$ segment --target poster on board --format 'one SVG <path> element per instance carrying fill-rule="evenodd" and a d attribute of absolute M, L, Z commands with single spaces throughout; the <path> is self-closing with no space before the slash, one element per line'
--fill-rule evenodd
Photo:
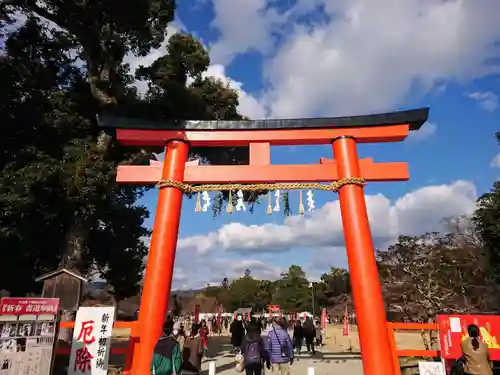
<path fill-rule="evenodd" d="M 441 353 L 442 358 L 447 359 L 458 359 L 461 355 L 461 342 L 468 338 L 467 327 L 471 324 L 475 324 L 479 327 L 482 341 L 489 347 L 491 360 L 500 360 L 500 347 L 499 343 L 500 333 L 500 316 L 490 315 L 439 315 L 437 319 L 439 334 Z"/>
<path fill-rule="evenodd" d="M 58 321 L 59 299 L 51 298 L 25 298 L 5 297 L 0 300 L 0 374 L 5 375 L 50 375 L 54 350 Z"/>
<path fill-rule="evenodd" d="M 114 313 L 115 307 L 80 307 L 77 312 L 73 334 L 72 346 L 68 371 L 68 375 L 106 375 L 108 371 L 109 356 L 111 344 Z"/>

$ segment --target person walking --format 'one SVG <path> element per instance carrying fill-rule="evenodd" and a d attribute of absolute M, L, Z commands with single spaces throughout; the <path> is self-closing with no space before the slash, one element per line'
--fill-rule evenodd
<path fill-rule="evenodd" d="M 302 325 L 300 321 L 301 320 L 297 320 L 293 328 L 293 340 L 294 348 L 297 354 L 300 354 L 303 342 L 304 334 Z"/>
<path fill-rule="evenodd" d="M 247 327 L 247 333 L 243 340 L 241 347 L 241 354 L 243 357 L 243 362 L 246 373 L 246 375 L 261 375 L 264 363 L 270 367 L 269 359 L 269 355 L 261 334 L 260 326 L 255 322 L 250 322 Z"/>
<path fill-rule="evenodd" d="M 245 335 L 245 328 L 242 321 L 242 316 L 238 315 L 236 320 L 232 322 L 230 327 L 231 339 L 231 343 L 235 351 L 239 349 L 241 347 L 243 339 Z"/>
<path fill-rule="evenodd" d="M 200 324 L 193 324 L 191 331 L 188 337 L 186 338 L 182 354 L 183 361 L 182 366 L 182 374 L 191 375 L 197 375 L 201 373 L 202 360 L 204 349 L 202 339 L 199 332 L 200 328 Z"/>
<path fill-rule="evenodd" d="M 316 321 L 315 324 L 315 341 L 316 347 L 318 347 L 322 346 L 322 330 L 320 321 Z"/>
<path fill-rule="evenodd" d="M 308 353 L 316 354 L 315 353 L 314 341 L 316 334 L 316 330 L 314 326 L 314 324 L 311 318 L 310 317 L 306 317 L 303 328 L 304 336 Z"/>
<path fill-rule="evenodd" d="M 272 367 L 272 373 L 276 375 L 290 375 L 290 366 L 293 364 L 294 360 L 293 346 L 289 335 L 283 328 L 281 324 L 278 320 L 275 320 L 271 328 L 268 333 L 267 348 L 269 354 L 270 364 L 271 366 L 266 367 Z"/>
<path fill-rule="evenodd" d="M 208 353 L 208 342 L 209 330 L 208 328 L 205 320 L 202 320 L 201 323 L 199 330 L 199 331 L 203 345 L 204 350 L 203 351 L 203 357 L 206 358 Z"/>
<path fill-rule="evenodd" d="M 152 375 L 165 375 L 180 374 L 182 361 L 180 346 L 175 336 L 179 333 L 174 331 L 174 325 L 173 321 L 167 321 L 164 325 L 163 329 L 164 333 L 159 339 L 154 349 L 153 357 L 150 370 Z"/>
<path fill-rule="evenodd" d="M 464 363 L 463 367 L 464 375 L 491 375 L 493 374 L 489 356 L 489 351 L 487 346 L 480 340 L 480 331 L 478 326 L 474 324 L 468 325 L 468 338 L 461 343 L 461 347 L 463 356 Z"/>

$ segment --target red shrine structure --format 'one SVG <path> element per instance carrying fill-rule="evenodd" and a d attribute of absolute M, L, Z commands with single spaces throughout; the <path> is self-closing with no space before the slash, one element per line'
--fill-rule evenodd
<path fill-rule="evenodd" d="M 376 163 L 371 159 L 358 159 L 357 143 L 399 142 L 404 140 L 411 131 L 418 131 L 428 118 L 429 108 L 372 115 L 328 118 L 268 120 L 210 121 L 190 121 L 166 123 L 147 122 L 140 120 L 109 117 L 100 119 L 100 125 L 107 130 L 116 129 L 116 136 L 121 145 L 165 147 L 166 155 L 163 163 L 154 163 L 148 166 L 118 166 L 117 183 L 142 184 L 155 184 L 161 181 L 171 181 L 192 184 L 314 182 L 329 182 L 350 178 L 362 178 L 366 181 L 403 181 L 409 179 L 408 165 L 402 162 Z M 396 375 L 387 328 L 386 316 L 367 213 L 363 186 L 349 184 L 341 187 L 338 192 L 351 280 L 354 304 L 358 325 L 364 375 Z M 171 288 L 183 194 L 179 188 L 169 186 L 160 189 L 141 301 L 139 317 L 139 342 L 134 352 L 132 371 L 133 375 L 149 375 L 154 346 L 161 333 Z M 280 145 L 319 145 L 332 144 L 334 160 L 322 159 L 318 165 L 271 165 L 270 160 L 270 147 Z M 187 161 L 191 147 L 249 147 L 249 165 L 199 165 Z"/>

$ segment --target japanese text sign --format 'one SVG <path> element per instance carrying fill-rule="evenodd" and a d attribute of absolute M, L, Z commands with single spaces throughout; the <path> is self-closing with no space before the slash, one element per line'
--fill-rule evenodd
<path fill-rule="evenodd" d="M 0 299 L 0 314 L 5 315 L 54 315 L 58 314 L 59 303 L 59 299 L 55 298 L 24 298 L 4 297 Z"/>
<path fill-rule="evenodd" d="M 71 352 L 70 363 L 68 369 L 68 375 L 75 375 L 90 374 L 95 375 L 106 375 L 108 370 L 109 354 L 111 345 L 114 311 L 115 307 L 82 307 L 78 310 L 75 322 Z"/>
<path fill-rule="evenodd" d="M 468 338 L 467 327 L 471 324 L 475 324 L 479 327 L 481 339 L 489 348 L 491 360 L 500 360 L 500 347 L 498 340 L 500 337 L 500 316 L 486 315 L 439 315 L 437 320 L 439 331 L 441 354 L 442 358 L 447 359 L 457 359 L 462 355 L 461 348 L 462 341 Z"/>

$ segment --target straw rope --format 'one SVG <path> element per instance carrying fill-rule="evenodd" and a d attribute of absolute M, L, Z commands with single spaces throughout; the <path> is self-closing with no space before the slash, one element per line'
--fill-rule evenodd
<path fill-rule="evenodd" d="M 241 190 L 244 191 L 265 191 L 288 190 L 297 190 L 312 189 L 337 192 L 342 187 L 346 185 L 352 185 L 365 186 L 365 179 L 354 177 L 348 177 L 328 184 L 314 183 L 270 183 L 248 184 L 216 184 L 194 185 L 176 181 L 168 180 L 160 181 L 157 185 L 159 189 L 170 187 L 176 188 L 185 193 L 196 193 L 205 191 L 209 192 L 224 191 L 228 191 L 228 192 Z"/>

